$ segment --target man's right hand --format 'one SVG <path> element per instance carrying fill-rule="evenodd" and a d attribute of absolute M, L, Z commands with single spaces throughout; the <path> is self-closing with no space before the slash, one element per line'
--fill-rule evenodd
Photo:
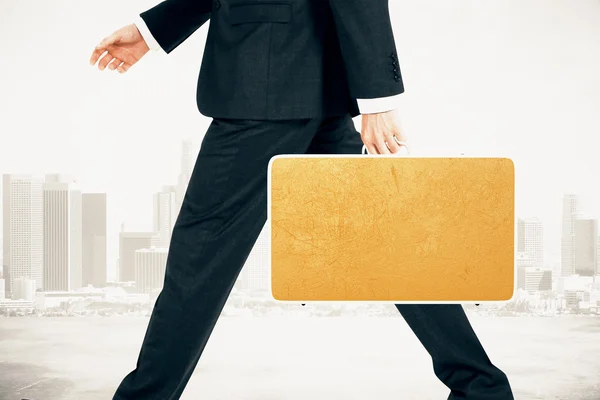
<path fill-rule="evenodd" d="M 408 154 L 408 140 L 400 125 L 399 119 L 396 109 L 390 111 L 371 114 L 362 114 L 361 138 L 369 154 L 394 154 L 403 155 Z"/>
<path fill-rule="evenodd" d="M 135 24 L 130 24 L 119 29 L 104 39 L 97 45 L 92 54 L 90 60 L 90 64 L 95 65 L 98 61 L 98 68 L 103 71 L 107 66 L 111 70 L 116 70 L 120 73 L 126 72 L 130 67 L 136 63 L 149 51 L 149 47 L 143 38 Z"/>

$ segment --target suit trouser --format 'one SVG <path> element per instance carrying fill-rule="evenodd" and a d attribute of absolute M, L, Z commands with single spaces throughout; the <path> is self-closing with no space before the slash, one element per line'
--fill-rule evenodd
<path fill-rule="evenodd" d="M 267 166 L 271 157 L 280 154 L 361 154 L 362 142 L 350 116 L 319 120 L 261 121 L 213 119 L 204 138 L 172 235 L 167 261 L 164 286 L 155 304 L 135 369 L 126 376 L 116 391 L 113 400 L 171 400 L 179 398 L 189 380 L 237 278 L 266 221 L 267 215 Z M 488 400 L 513 400 L 506 375 L 491 363 L 460 305 L 411 305 L 395 305 L 432 358 L 435 374 L 451 390 L 451 399 Z"/>

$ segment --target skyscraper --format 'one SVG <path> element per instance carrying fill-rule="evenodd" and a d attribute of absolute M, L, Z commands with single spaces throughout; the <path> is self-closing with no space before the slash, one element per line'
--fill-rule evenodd
<path fill-rule="evenodd" d="M 154 231 L 158 233 L 159 237 L 159 247 L 168 247 L 170 243 L 171 235 L 176 219 L 178 210 L 177 206 L 176 187 L 172 186 L 164 186 L 161 191 L 154 194 L 154 215 L 153 222 Z"/>
<path fill-rule="evenodd" d="M 524 253 L 525 251 L 525 224 L 524 224 L 522 219 L 518 218 L 517 229 L 517 241 L 516 245 L 517 249 L 517 253 Z"/>
<path fill-rule="evenodd" d="M 154 247 L 159 244 L 160 240 L 157 234 L 153 232 L 120 232 L 119 241 L 119 280 L 122 282 L 130 282 L 135 281 L 135 252 L 138 250 Z"/>
<path fill-rule="evenodd" d="M 45 291 L 67 291 L 82 288 L 82 195 L 74 179 L 66 175 L 54 174 L 48 174 L 43 185 L 43 259 L 44 283 L 43 287 Z"/>
<path fill-rule="evenodd" d="M 6 280 L 5 288 L 7 297 L 12 293 L 12 289 L 15 279 L 25 278 L 35 281 L 36 290 L 43 288 L 43 216 L 42 179 L 29 175 L 21 175 L 5 174 L 3 178 L 3 242 L 4 276 Z"/>
<path fill-rule="evenodd" d="M 517 284 L 519 289 L 527 290 L 530 293 L 534 293 L 540 291 L 548 291 L 552 290 L 552 271 L 550 270 L 533 267 L 523 267 L 518 270 Z"/>
<path fill-rule="evenodd" d="M 575 220 L 575 242 L 574 253 L 575 267 L 574 272 L 579 275 L 586 276 L 593 276 L 597 274 L 597 257 L 598 235 L 598 220 L 591 218 L 580 218 Z"/>
<path fill-rule="evenodd" d="M 105 193 L 84 193 L 82 196 L 82 282 L 84 286 L 91 285 L 95 287 L 103 287 L 107 281 L 107 198 Z"/>
<path fill-rule="evenodd" d="M 135 280 L 138 293 L 149 293 L 156 289 L 162 289 L 164 281 L 165 275 L 166 264 L 168 252 L 167 248 L 152 248 L 150 249 L 144 249 L 136 250 L 134 255 L 135 273 Z"/>
<path fill-rule="evenodd" d="M 23 277 L 19 278 L 14 278 L 13 285 L 12 300 L 23 300 L 31 302 L 35 300 L 37 287 L 35 280 L 30 279 Z"/>
<path fill-rule="evenodd" d="M 562 219 L 561 250 L 561 276 L 568 276 L 575 273 L 575 221 L 578 217 L 580 212 L 579 207 L 579 199 L 577 195 L 573 194 L 567 194 L 563 196 Z"/>
<path fill-rule="evenodd" d="M 10 261 L 10 221 L 10 181 L 11 183 L 10 175 L 4 174 L 2 182 L 2 197 L 3 199 L 2 204 L 3 222 L 2 227 L 3 257 L 2 259 L 4 292 L 6 296 L 10 296 L 10 267 L 9 269 Z"/>
<path fill-rule="evenodd" d="M 518 219 L 518 252 L 526 253 L 531 260 L 533 260 L 533 267 L 540 268 L 543 266 L 543 248 L 544 246 L 543 223 L 537 218 Z"/>

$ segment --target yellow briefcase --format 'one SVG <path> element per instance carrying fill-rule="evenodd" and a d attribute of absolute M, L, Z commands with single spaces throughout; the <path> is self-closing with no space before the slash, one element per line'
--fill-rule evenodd
<path fill-rule="evenodd" d="M 457 158 L 342 155 L 281 155 L 273 158 L 269 164 L 268 216 L 270 227 L 271 293 L 276 300 L 301 302 L 331 301 L 437 302 L 441 303 L 503 301 L 512 299 L 515 283 L 514 262 L 515 258 L 514 163 L 508 158 Z"/>

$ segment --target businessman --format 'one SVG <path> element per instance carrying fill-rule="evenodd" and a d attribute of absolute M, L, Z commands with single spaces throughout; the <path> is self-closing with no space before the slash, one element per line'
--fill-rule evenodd
<path fill-rule="evenodd" d="M 123 27 L 104 39 L 93 51 L 90 62 L 101 70 L 107 69 L 125 73 L 151 49 L 170 53 L 210 19 L 208 34 L 198 81 L 197 104 L 199 112 L 213 119 L 205 135 L 172 235 L 163 288 L 155 304 L 135 369 L 124 377 L 112 400 L 172 400 L 180 397 L 200 357 L 237 277 L 266 221 L 267 211 L 267 168 L 269 160 L 277 154 L 358 154 L 365 144 L 370 154 L 399 154 L 406 149 L 407 140 L 400 127 L 396 103 L 404 88 L 386 0 L 167 0 L 140 14 L 136 23 Z M 450 390 L 449 400 L 513 400 L 507 376 L 490 361 L 460 305 L 395 305 L 431 356 L 435 374 Z M 361 114 L 362 119 L 361 133 L 356 131 L 352 118 Z"/>

